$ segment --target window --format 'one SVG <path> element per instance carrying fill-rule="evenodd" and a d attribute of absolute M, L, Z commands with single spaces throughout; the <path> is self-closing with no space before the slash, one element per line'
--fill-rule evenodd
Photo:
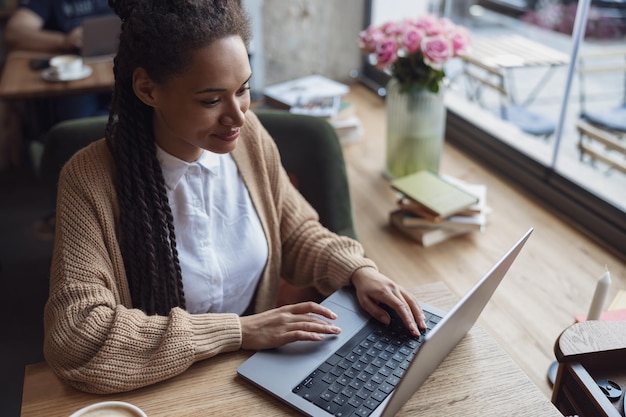
<path fill-rule="evenodd" d="M 448 110 L 446 140 L 482 161 L 535 196 L 547 206 L 559 212 L 563 219 L 573 224 L 620 255 L 626 258 L 626 126 L 626 44 L 626 1 L 594 1 L 540 0 L 533 1 L 491 0 L 431 1 L 419 11 L 412 5 L 419 2 L 398 1 L 394 7 L 384 7 L 385 16 L 379 14 L 384 0 L 372 0 L 365 25 L 430 12 L 445 16 L 469 29 L 474 40 L 473 59 L 454 61 L 446 69 L 448 84 L 446 99 Z M 362 75 L 383 96 L 386 76 L 364 61 Z M 491 75 L 491 83 L 503 88 L 494 89 L 479 79 Z M 489 74 L 480 63 L 497 69 L 495 74 Z M 578 31 L 573 30 L 579 16 Z"/>

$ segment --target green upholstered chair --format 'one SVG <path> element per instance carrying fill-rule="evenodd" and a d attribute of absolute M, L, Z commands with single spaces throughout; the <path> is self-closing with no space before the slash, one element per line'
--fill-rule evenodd
<path fill-rule="evenodd" d="M 335 233 L 356 238 L 351 202 L 345 166 L 341 147 L 335 130 L 323 119 L 276 110 L 258 110 L 254 112 L 274 139 L 281 154 L 281 160 L 292 181 L 301 193 L 318 212 L 322 224 Z M 50 195 L 52 214 L 56 201 L 57 186 L 61 168 L 75 152 L 97 139 L 103 137 L 107 120 L 106 116 L 95 117 L 65 121 L 54 126 L 46 136 L 39 174 Z M 322 297 L 314 288 L 296 288 L 281 279 L 278 294 L 278 305 L 290 304 L 305 300 L 321 301 Z M 48 228 L 53 230 L 54 216 L 48 219 Z"/>
<path fill-rule="evenodd" d="M 97 139 L 104 137 L 105 128 L 108 120 L 108 116 L 93 117 L 69 120 L 58 123 L 49 130 L 44 139 L 44 147 L 39 168 L 39 176 L 46 189 L 50 196 L 52 208 L 56 205 L 57 186 L 61 169 L 66 162 L 79 150 Z"/>
<path fill-rule="evenodd" d="M 293 183 L 307 200 L 316 210 L 320 217 L 320 222 L 332 231 L 338 234 L 356 238 L 351 201 L 345 165 L 342 150 L 336 133 L 331 125 L 322 119 L 310 116 L 293 114 L 279 110 L 257 110 L 255 112 L 278 146 L 283 164 Z"/>

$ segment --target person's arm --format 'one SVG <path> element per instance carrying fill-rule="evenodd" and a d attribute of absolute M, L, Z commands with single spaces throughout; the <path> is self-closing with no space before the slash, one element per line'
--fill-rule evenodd
<path fill-rule="evenodd" d="M 19 50 L 45 52 L 55 53 L 58 52 L 68 52 L 76 49 L 82 47 L 82 28 L 78 27 L 71 32 L 67 34 L 57 31 L 43 30 L 44 23 L 43 19 L 36 13 L 26 8 L 18 8 L 13 14 L 7 23 L 5 31 L 5 41 L 9 50 Z"/>
<path fill-rule="evenodd" d="M 296 285 L 313 282 L 318 290 L 323 294 L 328 294 L 342 286 L 354 285 L 362 307 L 379 320 L 387 323 L 390 316 L 377 304 L 385 303 L 396 311 L 413 334 L 419 334 L 418 327 L 425 329 L 424 317 L 416 298 L 409 292 L 378 271 L 374 262 L 364 256 L 364 250 L 360 243 L 350 238 L 336 235 L 324 227 L 319 223 L 317 214 L 300 193 L 293 187 L 281 165 L 274 143 L 264 129 L 260 129 L 261 144 L 265 144 L 262 159 L 267 162 L 270 181 L 279 214 L 283 258 L 281 276 Z"/>
<path fill-rule="evenodd" d="M 223 352 L 236 350 L 241 347 L 241 325 L 236 314 L 203 314 L 193 315 L 179 308 L 173 308 L 167 316 L 148 316 L 138 309 L 133 309 L 118 242 L 118 232 L 116 217 L 117 207 L 112 177 L 113 162 L 104 142 L 100 141 L 79 152 L 65 167 L 60 177 L 56 220 L 55 245 L 50 275 L 50 290 L 44 317 L 44 354 L 48 363 L 61 380 L 79 390 L 96 393 L 122 392 L 149 385 L 180 374 L 195 362 Z"/>

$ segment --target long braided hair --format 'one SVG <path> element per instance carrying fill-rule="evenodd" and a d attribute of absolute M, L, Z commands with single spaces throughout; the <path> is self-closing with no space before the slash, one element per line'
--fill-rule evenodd
<path fill-rule="evenodd" d="M 178 258 L 173 218 L 167 196 L 163 174 L 157 158 L 153 130 L 153 108 L 140 101 L 134 93 L 132 85 L 133 72 L 137 68 L 144 68 L 154 83 L 162 83 L 171 77 L 183 73 L 190 66 L 193 52 L 227 36 L 239 35 L 247 45 L 250 35 L 249 23 L 237 0 L 109 0 L 109 4 L 122 21 L 118 53 L 114 60 L 115 84 L 111 109 L 105 136 L 114 158 L 117 170 L 115 185 L 120 207 L 120 244 L 133 305 L 150 315 L 167 315 L 173 307 L 185 308 L 181 270 Z"/>

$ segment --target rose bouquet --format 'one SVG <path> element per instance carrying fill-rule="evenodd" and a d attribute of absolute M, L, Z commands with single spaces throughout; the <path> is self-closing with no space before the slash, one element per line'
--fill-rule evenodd
<path fill-rule="evenodd" d="M 452 58 L 461 56 L 467 52 L 470 40 L 469 32 L 463 27 L 455 24 L 449 19 L 429 15 L 416 19 L 407 19 L 396 22 L 388 22 L 381 25 L 372 25 L 359 34 L 359 45 L 363 52 L 368 54 L 373 64 L 380 69 L 384 70 L 397 79 L 403 91 L 407 92 L 425 88 L 434 93 L 438 92 L 441 83 L 445 76 L 444 64 Z"/>

